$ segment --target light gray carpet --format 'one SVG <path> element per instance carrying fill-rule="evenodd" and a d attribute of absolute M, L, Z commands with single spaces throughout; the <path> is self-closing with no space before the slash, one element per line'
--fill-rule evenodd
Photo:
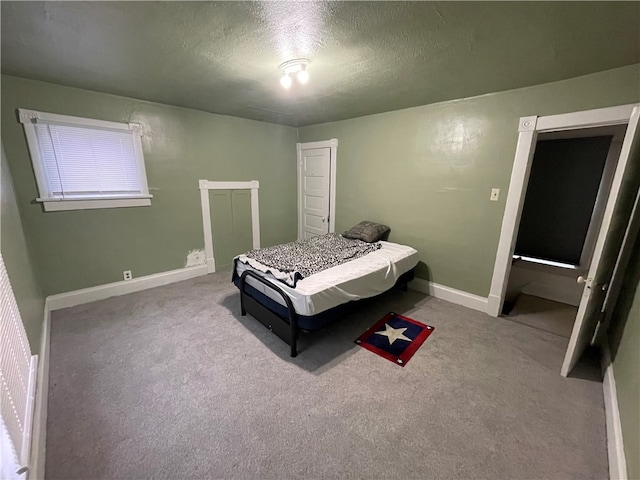
<path fill-rule="evenodd" d="M 520 294 L 512 310 L 505 318 L 525 325 L 568 338 L 570 337 L 577 313 L 577 307 L 529 295 Z"/>
<path fill-rule="evenodd" d="M 393 292 L 366 304 L 343 321 L 302 339 L 300 356 L 290 359 L 287 345 L 249 316 L 240 317 L 238 294 L 226 272 L 60 311 L 53 314 L 46 471 L 47 479 L 130 478 L 186 479 L 205 478 L 274 479 L 297 478 L 478 478 L 531 479 L 606 478 L 608 474 L 602 392 L 597 365 L 583 363 L 574 378 L 564 379 L 559 374 L 567 339 L 503 319 L 499 319 L 414 292 Z M 434 326 L 435 330 L 404 369 L 353 344 L 353 340 L 391 309 Z"/>

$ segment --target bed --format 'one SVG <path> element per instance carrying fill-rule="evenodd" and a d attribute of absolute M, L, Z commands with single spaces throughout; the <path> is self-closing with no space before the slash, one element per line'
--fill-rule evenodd
<path fill-rule="evenodd" d="M 264 248 L 237 256 L 234 260 L 232 280 L 240 291 L 241 315 L 250 314 L 291 346 L 291 357 L 297 356 L 297 340 L 300 331 L 312 331 L 323 327 L 343 316 L 357 301 L 376 296 L 398 286 L 406 288 L 407 283 L 413 279 L 413 271 L 418 262 L 418 252 L 411 247 L 386 241 L 372 242 L 372 251 L 309 275 L 283 277 L 282 272 L 247 255 L 264 250 Z M 284 244 L 273 249 L 292 244 Z"/>

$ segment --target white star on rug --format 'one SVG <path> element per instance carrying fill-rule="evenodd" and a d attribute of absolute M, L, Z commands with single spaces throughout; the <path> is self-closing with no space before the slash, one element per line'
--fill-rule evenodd
<path fill-rule="evenodd" d="M 373 332 L 376 334 L 388 337 L 389 342 L 391 346 L 396 340 L 403 340 L 411 342 L 413 340 L 405 336 L 404 333 L 408 328 L 395 328 L 391 327 L 388 323 L 385 323 L 385 331 Z"/>

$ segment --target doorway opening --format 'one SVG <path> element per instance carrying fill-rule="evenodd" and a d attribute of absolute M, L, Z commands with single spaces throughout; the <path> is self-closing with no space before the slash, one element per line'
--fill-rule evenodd
<path fill-rule="evenodd" d="M 502 313 L 506 318 L 545 331 L 570 338 L 584 287 L 578 279 L 585 278 L 591 263 L 596 237 L 600 228 L 627 125 L 607 126 L 542 133 L 537 138 L 512 261 Z"/>
<path fill-rule="evenodd" d="M 640 103 L 559 115 L 524 117 L 520 119 L 518 140 L 488 302 L 487 313 L 494 316 L 501 315 L 507 295 L 512 272 L 526 265 L 538 278 L 549 273 L 547 267 L 555 267 L 555 281 L 562 281 L 567 286 L 577 283 L 579 301 L 565 356 L 560 373 L 566 377 L 585 351 L 593 342 L 595 330 L 600 322 L 606 323 L 607 312 L 611 310 L 617 299 L 616 292 L 608 290 L 608 286 L 616 284 L 624 265 L 620 260 L 628 248 L 632 216 L 640 175 L 640 163 L 636 160 L 640 152 L 639 129 L 640 119 Z M 564 236 L 543 246 L 533 244 L 540 232 L 534 228 L 534 242 L 518 242 L 519 231 L 538 143 L 603 136 L 611 139 L 599 140 L 602 148 L 609 141 L 607 158 L 601 168 L 597 191 L 590 211 L 583 212 L 582 234 L 577 241 L 566 241 Z M 616 142 L 622 134 L 622 128 L 624 132 L 617 161 L 613 167 L 607 160 L 617 148 Z M 546 288 L 556 294 L 562 290 L 556 283 Z M 561 244 L 561 249 L 554 248 L 554 243 Z M 542 192 L 543 200 L 547 193 L 543 187 Z M 553 210 L 561 207 L 552 203 Z M 566 249 L 566 244 L 572 244 L 573 248 Z M 551 175 L 556 175 L 556 171 L 552 168 Z M 523 286 L 520 293 L 526 293 Z M 584 140 L 573 140 L 578 143 Z"/>

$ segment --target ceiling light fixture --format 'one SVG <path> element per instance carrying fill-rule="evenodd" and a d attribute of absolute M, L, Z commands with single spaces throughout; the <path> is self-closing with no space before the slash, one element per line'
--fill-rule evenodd
<path fill-rule="evenodd" d="M 287 74 L 286 73 L 281 77 L 280 81 L 281 85 L 286 89 L 290 88 L 292 81 L 291 77 Z"/>
<path fill-rule="evenodd" d="M 309 79 L 309 73 L 307 69 L 308 65 L 311 62 L 307 59 L 300 58 L 296 59 L 293 59 L 283 63 L 279 67 L 283 74 L 280 80 L 281 85 L 287 90 L 292 84 L 292 75 L 294 75 L 299 83 L 306 84 Z"/>

